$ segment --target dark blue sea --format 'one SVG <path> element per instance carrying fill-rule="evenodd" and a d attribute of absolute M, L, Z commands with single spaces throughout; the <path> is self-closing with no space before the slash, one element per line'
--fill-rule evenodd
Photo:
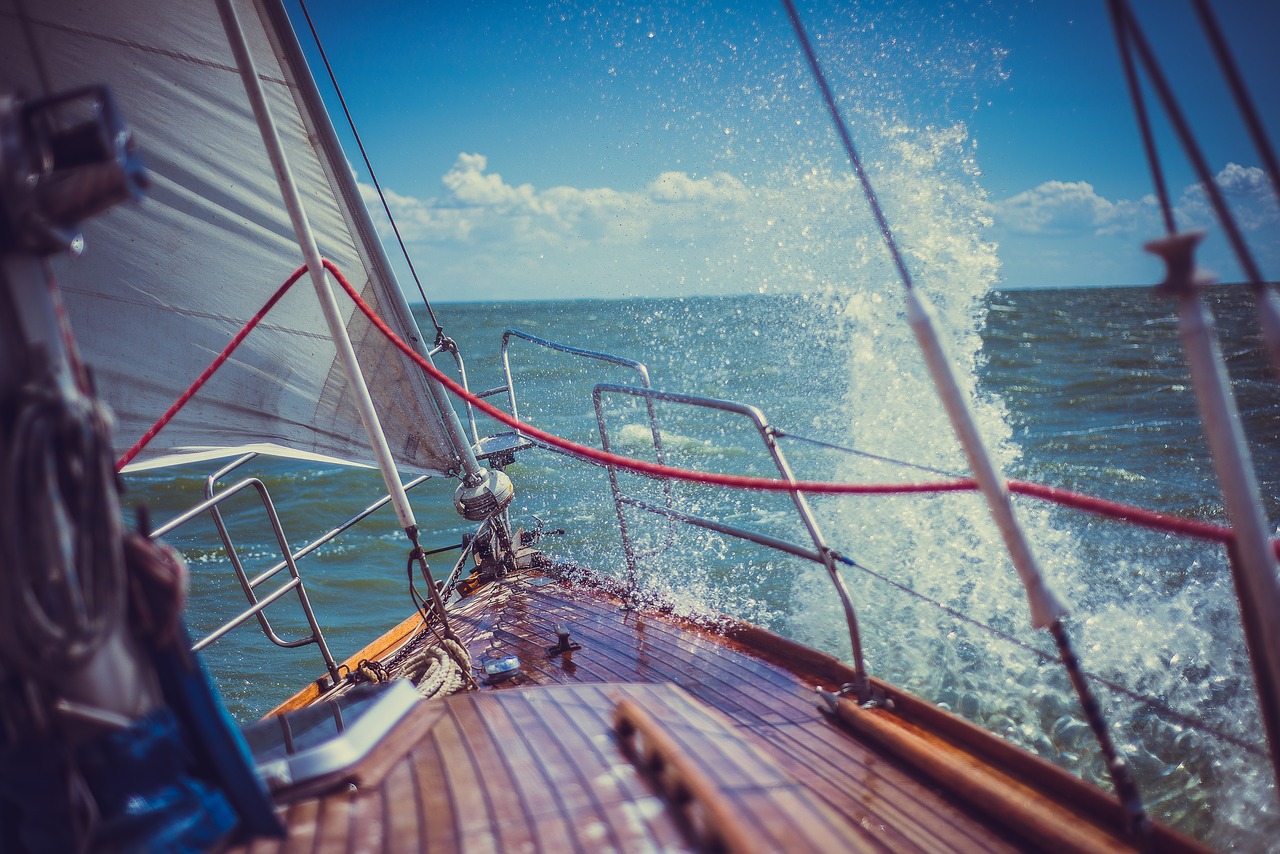
<path fill-rule="evenodd" d="M 787 460 L 801 479 L 876 482 L 936 481 L 966 468 L 904 322 L 901 299 L 870 289 L 789 295 L 437 306 L 447 332 L 462 345 L 472 391 L 503 385 L 498 341 L 507 328 L 645 362 L 658 389 L 758 405 L 777 431 Z M 1068 628 L 1154 815 L 1215 846 L 1265 851 L 1280 834 L 1280 823 L 1229 571 L 1221 550 L 1021 498 L 1014 502 L 1050 581 L 1072 608 Z M 936 296 L 952 359 L 976 409 L 980 429 L 1008 476 L 1064 487 L 1192 519 L 1225 522 L 1178 337 L 1173 306 L 1141 288 L 1079 288 Z M 869 669 L 1097 781 L 1106 777 L 1061 668 L 1045 658 L 1052 641 L 1029 628 L 1026 603 L 984 508 L 971 493 L 940 496 L 813 498 L 815 514 L 830 545 L 859 564 L 844 571 L 856 605 Z M 847 658 L 850 641 L 823 568 L 712 532 L 629 513 L 643 589 L 693 613 L 732 613 Z M 339 660 L 411 613 L 404 572 L 407 543 L 387 510 L 302 563 L 308 594 Z M 518 526 L 564 530 L 543 543 L 561 559 L 621 574 L 625 565 L 607 473 L 544 451 L 533 451 L 507 469 L 518 491 L 511 511 Z M 1260 349 L 1248 291 L 1223 286 L 1210 295 L 1269 518 L 1280 519 L 1280 396 Z M 634 383 L 635 372 L 514 342 L 510 354 L 521 417 L 584 444 L 601 442 L 591 392 L 595 383 Z M 281 461 L 255 461 L 247 471 L 267 482 L 289 542 L 295 550 L 382 494 L 373 473 Z M 323 671 L 314 647 L 275 650 L 250 623 L 205 652 L 235 716 L 246 721 L 262 714 Z M 665 454 L 674 465 L 710 471 L 777 476 L 759 436 L 740 415 L 662 405 L 657 412 Z M 188 622 L 196 635 L 211 631 L 244 608 L 242 594 L 210 525 L 196 523 L 174 536 L 194 570 Z M 682 485 L 673 486 L 671 501 L 685 511 L 795 542 L 810 543 L 789 498 Z M 158 523 L 200 499 L 206 470 L 169 470 L 131 476 L 129 498 L 150 500 Z M 614 393 L 603 398 L 603 415 L 613 449 L 654 459 L 647 412 L 636 399 Z M 432 481 L 412 492 L 427 548 L 457 544 L 466 531 L 449 504 L 453 483 Z M 232 534 L 251 572 L 280 559 L 251 500 L 232 514 Z M 295 607 L 281 604 L 270 617 L 285 638 L 306 634 Z M 652 482 L 623 478 L 624 489 L 652 501 L 667 500 Z M 437 576 L 449 572 L 454 554 L 432 558 Z"/>

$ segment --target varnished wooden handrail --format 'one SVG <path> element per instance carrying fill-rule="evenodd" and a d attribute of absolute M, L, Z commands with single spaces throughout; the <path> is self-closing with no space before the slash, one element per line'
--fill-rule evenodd
<path fill-rule="evenodd" d="M 694 803 L 701 809 L 704 820 L 700 825 L 690 817 L 689 824 L 703 834 L 702 843 L 711 850 L 720 850 L 732 854 L 746 854 L 762 851 L 759 844 L 730 801 L 711 777 L 682 748 L 660 723 L 635 701 L 625 698 L 617 703 L 614 716 L 614 727 L 624 751 L 638 764 L 651 771 L 669 800 L 687 811 Z M 637 734 L 641 743 L 639 750 L 636 744 Z"/>

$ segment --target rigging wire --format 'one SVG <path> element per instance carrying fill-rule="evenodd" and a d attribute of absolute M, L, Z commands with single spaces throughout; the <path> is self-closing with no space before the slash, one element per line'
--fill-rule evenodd
<path fill-rule="evenodd" d="M 1134 65 L 1132 44 L 1129 37 L 1127 20 L 1116 3 L 1107 3 L 1130 97 L 1138 123 L 1144 149 L 1167 233 L 1174 234 L 1177 230 L 1170 195 L 1154 138 L 1150 119 Z"/>
<path fill-rule="evenodd" d="M 832 443 L 825 441 L 788 433 L 780 429 L 774 428 L 773 435 L 777 438 L 784 438 L 872 460 L 951 478 L 962 478 L 964 475 L 934 467 L 918 464 Z"/>
<path fill-rule="evenodd" d="M 915 293 L 907 269 L 856 152 L 845 121 L 835 101 L 793 0 L 782 1 L 868 202 L 900 274 L 907 296 L 907 317 L 956 434 L 1026 592 L 1033 626 L 1048 630 L 1056 642 L 1060 659 L 1076 692 L 1087 722 L 1094 734 L 1125 817 L 1126 831 L 1145 848 L 1148 844 L 1151 825 L 1124 755 L 1117 749 L 1063 624 L 1067 611 L 1046 582 L 1022 530 L 1013 513 L 1007 483 L 995 467 L 978 432 L 970 410 L 958 387 L 952 366 L 943 353 L 927 300 Z"/>
<path fill-rule="evenodd" d="M 444 330 L 434 313 L 401 234 L 353 119 L 308 9 L 305 0 L 299 0 L 300 6 L 351 131 L 392 228 L 411 275 L 436 331 L 436 345 L 440 345 L 448 340 L 444 334 Z"/>
<path fill-rule="evenodd" d="M 953 364 L 945 352 L 934 317 L 935 312 L 927 296 L 914 289 L 906 264 L 880 207 L 876 193 L 856 151 L 846 122 L 827 83 L 825 73 L 792 0 L 782 0 L 793 30 L 804 52 L 814 79 L 819 87 L 869 207 L 879 225 L 882 237 L 892 256 L 904 288 L 907 320 L 954 433 L 964 453 L 977 486 L 986 503 L 1026 595 L 1031 623 L 1038 628 L 1050 628 L 1067 614 L 1067 609 L 1047 582 L 1011 504 L 1007 484 L 987 449 L 968 401 L 958 382 Z"/>
<path fill-rule="evenodd" d="M 847 126 L 842 117 L 805 29 L 791 0 L 784 0 L 784 6 L 817 82 L 826 105 L 831 115 L 842 144 L 849 159 L 903 284 L 907 290 L 913 290 L 913 283 L 907 266 L 861 161 Z"/>
<path fill-rule="evenodd" d="M 688 470 L 631 458 L 582 445 L 518 420 L 453 381 L 393 332 L 331 260 L 323 263 L 356 306 L 388 341 L 452 394 L 519 433 L 589 463 L 617 466 L 651 478 L 682 480 L 731 488 L 838 495 L 876 495 L 973 491 L 978 487 L 971 478 L 926 483 L 854 484 L 811 481 L 792 481 Z M 1231 527 L 1181 518 L 1051 486 L 1012 479 L 1007 484 L 1011 492 L 1136 525 L 1198 539 L 1231 545 L 1235 535 Z M 231 343 L 116 465 L 119 472 L 167 424 L 278 300 L 306 271 L 305 265 L 296 270 Z M 1272 541 L 1273 552 L 1280 558 L 1280 539 Z"/>
<path fill-rule="evenodd" d="M 1228 518 L 1237 534 L 1230 550 L 1232 575 L 1259 702 L 1276 772 L 1280 776 L 1280 661 L 1280 634 L 1273 614 L 1280 608 L 1280 594 L 1270 527 L 1262 511 L 1260 493 L 1227 370 L 1214 331 L 1211 316 L 1199 298 L 1193 250 L 1203 233 L 1191 232 L 1147 244 L 1146 248 L 1164 259 L 1168 273 L 1163 288 L 1177 298 L 1184 347 Z M 1233 249 L 1254 290 L 1262 336 L 1274 367 L 1280 372 L 1280 298 L 1265 283 L 1219 187 L 1127 0 L 1109 0 L 1114 18 L 1125 24 L 1117 36 L 1126 37 L 1136 50 L 1165 111 Z"/>
<path fill-rule="evenodd" d="M 1126 0 L 1109 0 L 1109 6 L 1124 56 L 1130 46 L 1135 50 L 1193 169 L 1251 286 L 1257 294 L 1269 292 L 1265 280 L 1200 146 L 1136 17 Z M 1157 189 L 1161 196 L 1162 207 L 1171 205 L 1164 181 L 1157 178 Z M 1152 144 L 1147 151 L 1153 171 L 1161 170 Z M 1149 118 L 1136 100 L 1135 109 L 1141 123 L 1149 126 Z M 1150 134 L 1150 127 L 1143 126 L 1144 141 Z M 1137 81 L 1130 81 L 1130 92 L 1136 92 Z M 1131 64 L 1126 64 L 1126 74 L 1133 73 Z M 1279 360 L 1273 348 L 1273 359 Z M 1170 225 L 1170 235 L 1176 230 Z"/>
<path fill-rule="evenodd" d="M 1280 201 L 1280 165 L 1254 103 L 1249 94 L 1237 65 L 1209 4 L 1206 0 L 1192 0 L 1192 5 L 1201 20 L 1202 26 L 1217 58 L 1240 113 L 1247 126 L 1260 158 L 1263 162 L 1274 191 Z"/>
<path fill-rule="evenodd" d="M 1131 48 L 1136 51 L 1169 120 L 1183 145 L 1184 150 L 1240 261 L 1255 287 L 1262 282 L 1261 274 L 1228 207 L 1206 159 L 1200 148 L 1144 33 L 1126 0 L 1110 0 L 1108 5 L 1116 22 L 1117 38 L 1122 40 L 1125 51 Z M 1161 205 L 1172 207 L 1164 180 L 1157 180 L 1157 190 L 1163 194 Z M 1143 123 L 1150 121 L 1144 110 L 1137 108 L 1135 103 L 1135 111 Z M 1153 160 L 1151 167 L 1154 172 L 1161 169 L 1158 160 Z M 1144 138 L 1150 137 L 1151 132 L 1149 127 L 1144 130 Z M 1131 93 L 1138 87 L 1134 81 L 1130 86 Z M 1170 225 L 1170 234 L 1177 228 Z M 1148 157 L 1153 157 L 1153 151 L 1149 150 Z"/>

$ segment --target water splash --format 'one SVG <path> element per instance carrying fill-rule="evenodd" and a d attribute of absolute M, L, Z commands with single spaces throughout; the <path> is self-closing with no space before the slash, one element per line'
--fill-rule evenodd
<path fill-rule="evenodd" d="M 1104 690 L 1103 702 L 1119 741 L 1129 754 L 1155 814 L 1217 844 L 1263 847 L 1277 820 L 1266 761 L 1221 740 L 1210 748 L 1205 732 L 1241 733 L 1246 744 L 1261 741 L 1246 662 L 1242 660 L 1235 622 L 1220 555 L 1194 546 L 1170 548 L 1157 537 L 1095 530 L 1093 521 L 1032 504 L 1020 512 L 1050 579 L 1078 609 L 1071 627 L 1087 667 L 1156 701 L 1155 706 Z M 871 669 L 1105 786 L 1107 779 L 1061 668 L 1033 650 L 1052 646 L 1029 630 L 1025 599 L 986 510 L 975 496 L 880 500 L 870 511 L 827 508 L 824 524 L 857 559 L 912 590 L 1014 640 L 1007 643 L 971 623 L 961 623 L 892 588 L 849 572 L 866 624 L 863 633 Z M 883 19 L 850 29 L 824 31 L 820 51 L 834 67 L 833 78 L 855 81 L 840 98 L 914 277 L 939 307 L 941 332 L 989 448 L 1002 468 L 1021 474 L 1027 467 L 1003 399 L 981 385 L 985 299 L 1000 279 L 998 249 L 982 236 L 990 224 L 975 148 L 962 118 L 941 125 L 903 119 L 921 106 L 904 98 L 897 73 L 922 77 L 940 96 L 929 105 L 933 116 L 979 101 L 973 69 L 883 35 Z M 840 439 L 861 449 L 935 468 L 964 472 L 967 468 L 903 317 L 901 292 L 851 177 L 814 149 L 812 137 L 752 188 L 765 214 L 745 227 L 747 248 L 768 247 L 754 256 L 760 291 L 801 289 L 819 297 L 806 306 L 810 369 L 824 357 L 842 359 L 847 373 Z M 797 572 L 784 622 L 789 633 L 822 648 L 849 654 L 842 613 L 817 569 Z M 773 98 L 756 91 L 752 120 L 767 120 L 794 106 L 794 96 L 777 93 L 797 80 L 775 77 Z M 735 609 L 733 585 L 718 578 L 686 588 L 716 607 Z M 835 474 L 846 481 L 886 479 L 884 465 L 846 459 Z M 999 55 L 978 39 L 961 41 L 949 34 L 958 54 Z M 1198 581 L 1179 583 L 1189 561 L 1212 569 Z M 1242 704 L 1222 714 L 1224 693 L 1244 692 Z M 1236 808 L 1242 778 L 1250 808 Z M 720 160 L 731 163 L 741 154 L 726 148 Z M 1111 473 L 1118 480 L 1129 476 L 1122 462 Z M 1199 730 L 1186 727 L 1187 718 L 1204 718 Z M 709 548 L 706 563 L 724 558 Z M 869 76 L 852 68 L 880 68 Z M 866 62 L 869 41 L 876 63 Z"/>

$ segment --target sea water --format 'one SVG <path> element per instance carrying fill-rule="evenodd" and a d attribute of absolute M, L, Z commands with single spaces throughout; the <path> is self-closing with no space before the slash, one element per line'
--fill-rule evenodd
<path fill-rule="evenodd" d="M 437 309 L 452 336 L 463 342 L 473 391 L 503 384 L 497 345 L 505 328 L 646 362 L 657 389 L 754 404 L 764 412 L 798 478 L 855 482 L 936 481 L 966 469 L 907 338 L 887 345 L 888 329 L 866 330 L 870 318 L 901 316 L 900 297 L 828 294 L 445 305 Z M 1195 543 L 1020 498 L 1014 500 L 1051 583 L 1072 608 L 1068 627 L 1119 743 L 1132 762 L 1152 814 L 1216 845 L 1264 850 L 1280 824 L 1230 577 L 1220 546 Z M 993 291 L 972 307 L 974 351 L 960 354 L 986 439 L 1010 476 L 1073 489 L 1188 518 L 1225 522 L 1182 358 L 1172 306 L 1143 288 Z M 980 500 L 970 493 L 939 496 L 811 498 L 828 545 L 859 564 L 847 569 L 869 672 L 919 693 L 1105 786 L 1105 772 L 1048 637 L 1029 628 L 1026 603 Z M 640 589 L 692 615 L 733 614 L 848 658 L 849 634 L 829 580 L 821 567 L 718 534 L 628 512 Z M 307 592 L 336 657 L 347 657 L 412 611 L 404 572 L 408 545 L 389 510 L 302 562 Z M 517 489 L 512 520 L 526 529 L 546 522 L 544 549 L 557 558 L 623 576 L 627 567 L 606 472 L 544 451 L 531 451 L 507 469 Z M 1211 295 L 1270 520 L 1280 518 L 1280 407 L 1258 343 L 1248 292 L 1225 288 Z M 635 383 L 635 372 L 513 342 L 511 360 L 521 418 L 578 442 L 601 444 L 591 390 L 596 383 Z M 382 490 L 373 473 L 263 459 L 243 471 L 265 479 L 294 549 L 376 500 Z M 236 718 L 251 721 L 323 671 L 314 646 L 278 650 L 250 623 L 204 653 Z M 657 415 L 667 462 L 704 471 L 774 476 L 778 473 L 753 427 L 739 415 L 660 404 Z M 197 637 L 216 628 L 243 608 L 243 596 L 209 525 L 197 522 L 172 537 L 191 563 L 194 581 L 186 618 Z M 678 484 L 669 498 L 679 510 L 811 546 L 789 497 Z M 200 498 L 205 472 L 184 469 L 132 475 L 130 497 L 148 499 L 159 522 Z M 613 449 L 655 460 L 647 410 L 635 400 L 615 393 L 601 400 Z M 467 529 L 448 504 L 453 484 L 441 479 L 412 493 L 427 548 L 457 544 Z M 252 574 L 280 559 L 254 499 L 231 508 L 233 537 Z M 270 609 L 273 625 L 286 640 L 308 634 L 291 600 Z M 650 482 L 623 476 L 623 489 L 654 502 L 669 500 Z M 894 348 L 880 366 L 862 357 L 867 347 Z M 432 558 L 437 576 L 448 572 L 456 552 Z"/>

